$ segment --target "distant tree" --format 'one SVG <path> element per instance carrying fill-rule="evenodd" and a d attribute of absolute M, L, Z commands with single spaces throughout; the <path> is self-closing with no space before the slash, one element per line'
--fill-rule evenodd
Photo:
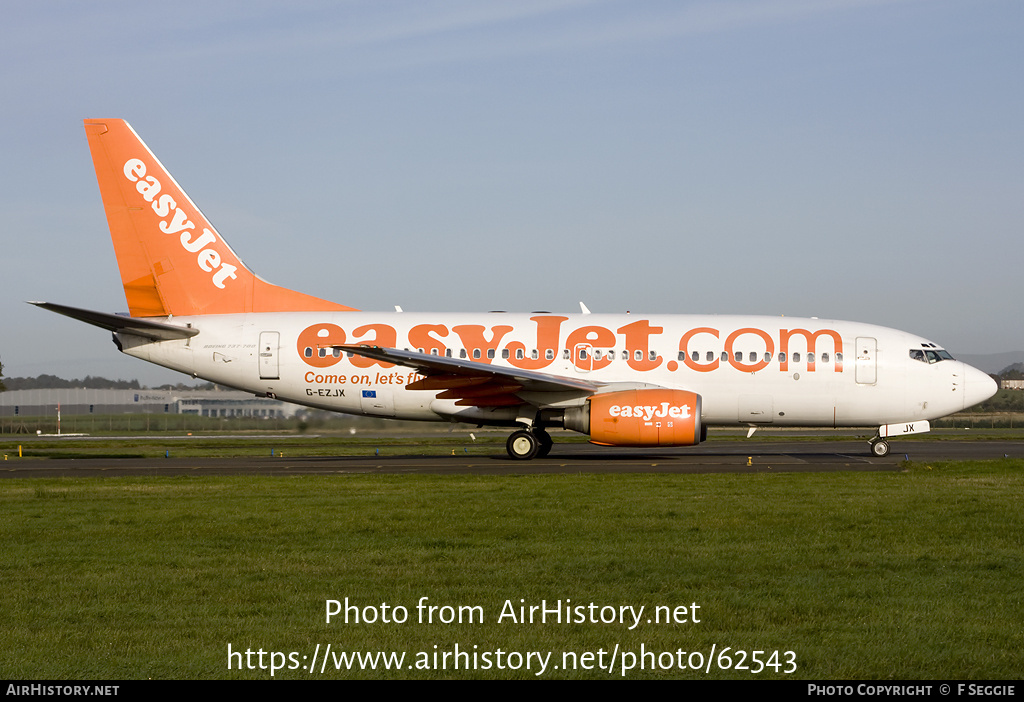
<path fill-rule="evenodd" d="M 3 366 L 1 361 L 0 363 L 0 392 L 4 391 L 7 389 L 2 381 L 3 371 Z"/>
<path fill-rule="evenodd" d="M 68 380 L 47 374 L 42 374 L 34 378 L 13 377 L 6 380 L 10 390 L 53 389 L 85 388 L 92 389 L 108 389 L 131 390 L 142 389 L 138 381 L 112 380 L 100 377 L 87 376 L 83 379 L 76 379 Z"/>
<path fill-rule="evenodd" d="M 168 383 L 158 386 L 152 389 L 168 391 L 179 391 L 186 392 L 196 390 L 210 390 L 214 389 L 213 383 L 207 383 L 199 385 L 196 385 L 181 382 L 174 384 Z"/>

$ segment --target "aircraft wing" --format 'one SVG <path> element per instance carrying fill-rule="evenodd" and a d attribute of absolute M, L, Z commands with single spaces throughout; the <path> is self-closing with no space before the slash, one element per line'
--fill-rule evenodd
<path fill-rule="evenodd" d="M 489 407 L 517 405 L 525 403 L 517 393 L 556 393 L 577 392 L 582 396 L 594 394 L 602 388 L 604 384 L 580 378 L 568 377 L 453 358 L 391 348 L 351 345 L 335 345 L 330 347 L 376 360 L 415 369 L 425 377 L 406 386 L 413 390 L 441 390 L 438 399 L 455 399 L 457 405 Z"/>
<path fill-rule="evenodd" d="M 30 302 L 30 304 L 115 332 L 127 333 L 157 341 L 189 338 L 200 333 L 197 329 L 138 318 L 127 317 L 67 306 L 44 302 Z"/>

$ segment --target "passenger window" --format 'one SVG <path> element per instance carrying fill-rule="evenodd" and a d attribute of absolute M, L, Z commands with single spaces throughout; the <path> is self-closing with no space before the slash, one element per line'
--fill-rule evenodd
<path fill-rule="evenodd" d="M 462 359 L 466 359 L 467 357 L 467 353 L 466 349 L 462 348 L 464 349 L 460 349 L 460 356 L 458 356 Z"/>
<path fill-rule="evenodd" d="M 495 357 L 495 350 L 493 349 L 488 349 L 487 352 L 487 358 L 490 359 L 494 359 Z"/>
<path fill-rule="evenodd" d="M 755 352 L 750 352 L 749 355 L 749 362 L 752 363 L 756 362 L 758 354 Z"/>
<path fill-rule="evenodd" d="M 684 351 L 680 350 L 678 354 L 677 360 L 682 361 L 686 360 L 685 359 L 685 355 Z M 696 357 L 697 352 L 693 352 L 692 356 L 693 360 L 697 360 L 697 355 Z"/>
<path fill-rule="evenodd" d="M 786 353 L 781 351 L 778 355 L 778 359 L 780 363 L 785 363 L 786 361 Z"/>
<path fill-rule="evenodd" d="M 699 361 L 699 352 L 695 351 L 693 351 L 691 355 L 692 360 L 695 362 Z M 683 360 L 682 358 L 679 360 Z"/>
<path fill-rule="evenodd" d="M 502 359 L 506 359 L 507 360 L 510 356 L 510 354 L 509 349 L 503 347 L 501 355 Z M 518 355 L 522 352 L 517 352 L 517 358 L 521 356 Z"/>
<path fill-rule="evenodd" d="M 721 351 L 721 362 L 728 362 L 729 358 L 727 352 L 723 351 L 722 353 Z"/>
<path fill-rule="evenodd" d="M 545 350 L 545 359 L 548 360 L 553 360 L 554 358 L 554 350 L 549 348 Z"/>
<path fill-rule="evenodd" d="M 737 351 L 735 352 L 734 353 L 734 358 L 736 362 L 742 362 L 742 353 L 743 352 Z"/>
<path fill-rule="evenodd" d="M 636 361 L 642 361 L 643 359 L 643 354 L 642 350 L 638 349 L 636 349 L 634 353 L 634 357 Z"/>
<path fill-rule="evenodd" d="M 706 361 L 710 362 L 714 360 L 714 352 L 712 351 L 708 351 L 706 355 Z"/>
<path fill-rule="evenodd" d="M 318 355 L 321 359 L 326 357 L 326 349 L 322 347 L 318 349 Z"/>
<path fill-rule="evenodd" d="M 598 349 L 595 349 L 593 353 L 593 357 L 595 361 L 600 361 L 602 356 L 602 351 Z"/>
<path fill-rule="evenodd" d="M 649 353 L 649 360 L 652 361 L 656 361 L 657 359 L 657 352 L 654 350 L 650 350 Z"/>
<path fill-rule="evenodd" d="M 770 363 L 772 358 L 772 354 L 766 351 L 764 355 L 764 359 L 763 359 L 765 363 Z"/>
<path fill-rule="evenodd" d="M 807 355 L 807 363 L 809 364 L 813 364 L 814 362 L 814 354 L 810 351 Z"/>
<path fill-rule="evenodd" d="M 826 351 L 821 354 L 821 362 L 824 363 L 828 363 L 829 361 L 829 355 Z"/>
<path fill-rule="evenodd" d="M 452 350 L 447 348 L 445 350 L 445 356 L 449 358 L 453 357 L 452 356 Z"/>
<path fill-rule="evenodd" d="M 523 350 L 521 349 L 517 349 L 516 352 L 516 359 L 521 361 L 524 357 Z M 503 357 L 507 358 L 508 356 L 507 355 L 503 356 Z M 507 354 L 507 349 L 505 351 Z"/>
<path fill-rule="evenodd" d="M 473 359 L 478 361 L 481 357 L 481 350 L 478 348 L 473 350 Z"/>
<path fill-rule="evenodd" d="M 306 347 L 304 351 L 304 356 L 307 358 L 311 358 L 313 354 L 312 353 L 312 347 Z"/>
<path fill-rule="evenodd" d="M 792 355 L 792 359 L 794 363 L 799 363 L 800 361 L 800 353 L 795 351 Z"/>
<path fill-rule="evenodd" d="M 843 354 L 840 352 L 836 352 L 835 356 L 836 362 L 837 364 L 841 364 L 843 361 Z"/>
<path fill-rule="evenodd" d="M 531 359 L 534 360 L 538 360 L 539 358 L 539 353 L 537 349 L 533 349 L 531 352 Z"/>
<path fill-rule="evenodd" d="M 570 360 L 570 352 L 568 349 L 564 349 L 563 352 L 563 360 Z"/>

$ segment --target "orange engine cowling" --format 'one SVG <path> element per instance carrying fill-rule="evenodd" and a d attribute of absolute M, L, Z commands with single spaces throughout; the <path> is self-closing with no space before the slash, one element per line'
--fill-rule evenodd
<path fill-rule="evenodd" d="M 566 411 L 565 427 L 589 434 L 593 443 L 624 446 L 687 446 L 699 444 L 703 437 L 701 421 L 701 396 L 689 391 L 663 389 L 641 389 L 598 394 L 588 398 L 587 405 L 575 411 Z"/>

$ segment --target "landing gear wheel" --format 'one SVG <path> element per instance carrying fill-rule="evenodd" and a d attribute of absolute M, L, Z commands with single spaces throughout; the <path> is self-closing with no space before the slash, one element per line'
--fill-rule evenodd
<path fill-rule="evenodd" d="M 540 448 L 540 443 L 536 437 L 531 432 L 524 430 L 513 432 L 507 441 L 506 447 L 508 455 L 513 459 L 518 460 L 530 460 L 536 456 Z"/>
<path fill-rule="evenodd" d="M 871 441 L 871 451 L 874 456 L 881 457 L 888 455 L 890 449 L 888 442 L 878 439 Z"/>
<path fill-rule="evenodd" d="M 547 432 L 542 430 L 538 430 L 534 432 L 534 434 L 538 441 L 539 445 L 536 457 L 544 457 L 548 455 L 553 445 L 553 440 Z"/>

